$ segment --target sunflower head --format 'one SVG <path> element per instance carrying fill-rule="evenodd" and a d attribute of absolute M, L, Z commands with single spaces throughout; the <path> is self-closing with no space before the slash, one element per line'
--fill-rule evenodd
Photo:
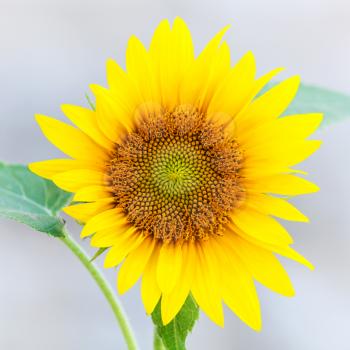
<path fill-rule="evenodd" d="M 37 116 L 38 123 L 49 140 L 70 157 L 34 163 L 29 168 L 41 176 L 51 179 L 61 188 L 74 193 L 73 204 L 64 209 L 67 213 L 84 224 L 81 237 L 91 236 L 91 246 L 108 249 L 104 267 L 121 266 L 118 276 L 118 290 L 125 293 L 141 277 L 141 294 L 147 313 L 151 313 L 160 299 L 163 324 L 169 323 L 179 311 L 190 292 L 205 313 L 217 324 L 223 325 L 222 302 L 226 303 L 241 319 L 255 329 L 261 328 L 259 304 L 255 289 L 254 280 L 281 294 L 291 296 L 294 292 L 288 276 L 275 256 L 277 254 L 290 258 L 312 268 L 310 263 L 290 247 L 292 238 L 276 218 L 297 221 L 308 221 L 288 200 L 291 196 L 315 192 L 319 188 L 300 176 L 294 166 L 308 157 L 319 147 L 321 142 L 307 139 L 317 128 L 323 117 L 319 114 L 281 116 L 295 96 L 299 82 L 299 77 L 288 78 L 261 95 L 257 94 L 281 69 L 276 69 L 256 79 L 254 56 L 249 52 L 232 67 L 228 44 L 222 39 L 227 27 L 215 36 L 199 55 L 195 56 L 190 32 L 183 20 L 176 18 L 172 26 L 167 20 L 162 21 L 155 32 L 150 47 L 146 48 L 135 36 L 130 39 L 127 50 L 125 70 L 110 59 L 107 64 L 108 88 L 91 85 L 96 101 L 96 110 L 68 105 L 62 107 L 64 113 L 75 127 L 42 115 Z"/>

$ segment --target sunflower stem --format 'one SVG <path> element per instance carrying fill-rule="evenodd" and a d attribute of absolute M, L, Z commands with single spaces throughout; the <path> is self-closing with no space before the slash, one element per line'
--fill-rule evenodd
<path fill-rule="evenodd" d="M 154 350 L 165 350 L 165 348 L 163 344 L 162 340 L 158 333 L 156 326 L 154 329 Z"/>
<path fill-rule="evenodd" d="M 70 235 L 67 231 L 65 231 L 63 237 L 60 238 L 65 245 L 72 251 L 74 255 L 78 258 L 88 271 L 97 284 L 107 300 L 119 324 L 119 326 L 129 350 L 137 350 L 138 348 L 135 336 L 133 331 L 129 323 L 128 319 L 121 303 L 100 270 L 92 263 L 90 258 Z"/>

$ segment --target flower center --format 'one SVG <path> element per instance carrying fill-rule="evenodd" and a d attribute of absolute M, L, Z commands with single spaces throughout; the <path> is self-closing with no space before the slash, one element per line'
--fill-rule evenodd
<path fill-rule="evenodd" d="M 204 115 L 195 110 L 179 107 L 172 111 L 142 119 L 131 133 L 126 136 L 122 143 L 118 144 L 109 165 L 109 171 L 111 186 L 117 206 L 122 208 L 130 223 L 135 226 L 144 234 L 151 234 L 164 241 L 168 241 L 205 239 L 212 234 L 220 234 L 220 228 L 227 219 L 228 212 L 238 205 L 242 199 L 244 191 L 240 184 L 239 171 L 241 167 L 242 155 L 235 140 L 225 137 L 224 128 L 207 121 Z"/>

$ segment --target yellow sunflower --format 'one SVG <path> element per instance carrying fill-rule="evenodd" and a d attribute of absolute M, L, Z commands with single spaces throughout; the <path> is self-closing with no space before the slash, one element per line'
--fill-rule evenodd
<path fill-rule="evenodd" d="M 322 119 L 320 114 L 296 115 L 280 117 L 295 96 L 299 83 L 299 77 L 291 77 L 257 97 L 258 92 L 282 69 L 276 69 L 257 79 L 254 55 L 249 51 L 232 67 L 229 48 L 223 38 L 226 27 L 213 38 L 199 55 L 195 56 L 190 32 L 182 19 L 176 18 L 172 26 L 164 19 L 157 28 L 148 50 L 134 35 L 130 38 L 127 49 L 125 70 L 112 60 L 107 61 L 108 88 L 91 85 L 96 101 L 96 110 L 63 104 L 62 111 L 75 126 L 38 114 L 37 120 L 45 136 L 71 159 L 49 160 L 30 164 L 30 169 L 38 175 L 50 179 L 62 189 L 74 193 L 74 204 L 65 208 L 65 212 L 84 224 L 81 237 L 91 237 L 91 246 L 108 249 L 104 264 L 106 268 L 120 266 L 117 285 L 120 293 L 124 293 L 141 278 L 141 295 L 147 314 L 151 313 L 160 300 L 163 324 L 169 323 L 179 311 L 190 292 L 209 318 L 219 325 L 224 325 L 223 302 L 256 331 L 261 328 L 260 310 L 254 280 L 287 297 L 294 294 L 290 279 L 275 255 L 282 255 L 312 268 L 312 264 L 290 247 L 294 240 L 276 218 L 306 222 L 307 218 L 288 201 L 289 197 L 318 191 L 318 187 L 298 175 L 303 172 L 290 168 L 311 155 L 320 146 L 320 141 L 306 140 L 318 127 Z"/>

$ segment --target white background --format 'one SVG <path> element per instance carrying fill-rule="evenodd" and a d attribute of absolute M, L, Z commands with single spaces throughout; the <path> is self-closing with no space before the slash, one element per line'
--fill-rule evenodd
<path fill-rule="evenodd" d="M 233 24 L 227 36 L 235 62 L 248 49 L 256 54 L 260 74 L 276 66 L 288 67 L 284 76 L 300 74 L 305 82 L 350 92 L 350 7 L 348 1 L 334 0 L 262 0 L 234 1 L 230 0 L 160 1 L 106 1 L 70 0 L 38 1 L 0 0 L 0 159 L 10 162 L 28 162 L 55 157 L 60 153 L 44 139 L 33 119 L 34 112 L 63 118 L 58 105 L 63 103 L 86 104 L 84 97 L 90 83 L 105 83 L 105 60 L 111 56 L 123 63 L 128 35 L 135 34 L 148 44 L 154 28 L 162 18 L 183 17 L 190 26 L 198 52 L 214 33 L 226 24 Z M 263 331 L 257 334 L 243 324 L 227 309 L 225 329 L 219 328 L 202 315 L 188 343 L 189 349 L 254 350 L 308 350 L 349 349 L 350 280 L 349 267 L 350 262 L 349 157 L 350 120 L 320 131 L 317 136 L 324 140 L 323 148 L 302 167 L 309 171 L 311 179 L 320 185 L 321 192 L 313 196 L 297 199 L 301 209 L 312 218 L 311 224 L 287 224 L 297 242 L 296 247 L 316 265 L 314 273 L 291 262 L 284 261 L 295 285 L 298 296 L 292 299 L 283 298 L 258 286 L 263 314 Z M 97 350 L 125 349 L 124 343 L 108 305 L 82 266 L 60 242 L 18 224 L 0 219 L 0 350 Z M 144 313 L 137 286 L 122 299 L 140 340 L 141 349 L 152 349 L 152 324 Z M 77 238 L 79 228 L 69 220 L 69 225 Z M 105 271 L 114 286 L 115 271 Z"/>

